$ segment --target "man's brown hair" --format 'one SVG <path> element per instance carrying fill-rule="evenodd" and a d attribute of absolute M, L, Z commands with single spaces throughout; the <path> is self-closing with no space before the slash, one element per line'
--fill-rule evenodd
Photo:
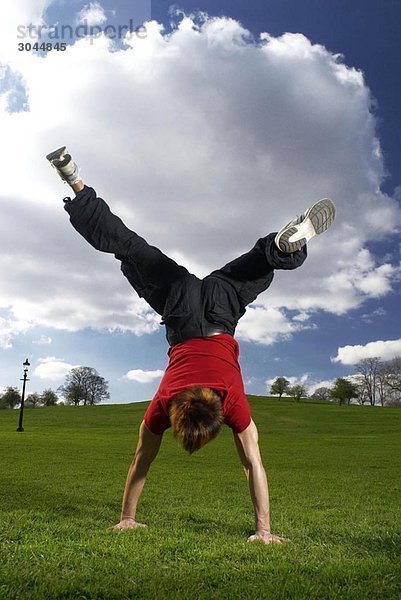
<path fill-rule="evenodd" d="M 174 436 L 178 439 L 182 447 L 191 454 L 195 451 L 198 450 L 208 442 L 217 436 L 224 420 L 221 398 L 215 391 L 207 387 L 188 387 L 174 397 L 170 402 L 169 413 L 171 423 Z"/>

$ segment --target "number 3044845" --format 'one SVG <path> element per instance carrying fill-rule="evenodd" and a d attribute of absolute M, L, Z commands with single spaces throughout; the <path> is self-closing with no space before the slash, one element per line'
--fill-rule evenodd
<path fill-rule="evenodd" d="M 40 51 L 44 52 L 55 51 L 66 51 L 66 43 L 37 43 L 39 42 L 33 43 L 27 42 L 25 43 L 18 43 L 18 51 Z"/>

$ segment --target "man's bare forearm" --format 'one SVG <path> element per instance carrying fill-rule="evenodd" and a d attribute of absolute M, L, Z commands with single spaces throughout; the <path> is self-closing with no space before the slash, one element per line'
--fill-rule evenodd
<path fill-rule="evenodd" d="M 121 519 L 127 518 L 131 518 L 135 519 L 137 505 L 145 483 L 147 473 L 149 466 L 141 465 L 139 457 L 136 456 L 130 466 L 127 476 L 123 497 Z"/>
<path fill-rule="evenodd" d="M 162 436 L 151 433 L 142 421 L 139 432 L 139 438 L 134 458 L 128 471 L 123 497 L 121 519 L 135 519 L 137 505 L 143 489 L 148 471 L 152 462 L 157 454 L 162 440 Z"/>
<path fill-rule="evenodd" d="M 247 469 L 245 469 L 249 485 L 250 493 L 254 508 L 255 518 L 255 530 L 270 532 L 270 513 L 269 500 L 268 485 L 266 473 L 262 463 L 258 461 Z"/>
<path fill-rule="evenodd" d="M 255 424 L 252 419 L 250 424 L 244 431 L 234 435 L 236 446 L 248 480 L 250 493 L 254 508 L 255 518 L 255 533 L 248 538 L 249 541 L 259 540 L 267 544 L 276 543 L 283 543 L 285 539 L 271 533 L 270 522 L 269 495 L 267 477 L 260 454 L 258 442 L 258 432 Z"/>

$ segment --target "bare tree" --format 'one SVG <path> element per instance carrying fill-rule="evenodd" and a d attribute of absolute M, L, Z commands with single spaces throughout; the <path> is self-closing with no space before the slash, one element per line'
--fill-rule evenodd
<path fill-rule="evenodd" d="M 386 396 L 386 400 L 385 405 L 389 407 L 401 407 L 401 395 L 398 393 L 392 390 L 388 389 Z"/>
<path fill-rule="evenodd" d="M 376 402 L 377 380 L 377 375 L 381 364 L 378 357 L 369 357 L 361 360 L 356 366 L 357 375 L 356 378 L 362 394 L 362 397 L 366 396 L 373 407 Z"/>
<path fill-rule="evenodd" d="M 382 407 L 385 405 L 388 394 L 389 396 L 389 391 L 388 381 L 390 369 L 388 363 L 380 363 L 377 371 L 376 378 L 376 386 L 378 398 L 380 403 Z"/>
<path fill-rule="evenodd" d="M 357 383 L 356 385 L 357 393 L 357 400 L 359 404 L 365 405 L 366 402 L 370 402 L 367 393 L 366 388 L 364 384 Z"/>
<path fill-rule="evenodd" d="M 66 404 L 78 406 L 80 402 L 84 400 L 84 391 L 82 387 L 77 383 L 73 381 L 66 381 L 63 385 L 59 387 L 57 391 L 61 393 L 63 396 Z"/>
<path fill-rule="evenodd" d="M 97 374 L 93 374 L 88 380 L 87 385 L 88 398 L 87 402 L 89 405 L 93 405 L 101 402 L 101 401 L 109 399 L 110 395 L 108 389 L 108 382 L 104 378 Z"/>
<path fill-rule="evenodd" d="M 329 401 L 331 398 L 331 394 L 330 396 L 331 389 L 327 387 L 321 387 L 319 388 L 318 388 L 313 392 L 312 397 L 323 401 Z"/>
<path fill-rule="evenodd" d="M 401 356 L 397 356 L 390 361 L 386 363 L 384 368 L 385 374 L 384 373 L 385 382 L 384 384 L 387 391 L 388 401 L 386 404 L 397 405 L 401 402 Z"/>
<path fill-rule="evenodd" d="M 64 396 L 66 403 L 78 406 L 82 400 L 83 403 L 87 397 L 86 387 L 87 371 L 87 367 L 75 367 L 66 375 L 64 384 L 57 389 Z"/>
<path fill-rule="evenodd" d="M 67 403 L 78 406 L 82 401 L 84 405 L 92 405 L 109 398 L 108 386 L 108 382 L 102 377 L 98 373 L 94 368 L 80 366 L 72 369 L 66 376 L 64 384 L 58 389 L 63 395 Z"/>

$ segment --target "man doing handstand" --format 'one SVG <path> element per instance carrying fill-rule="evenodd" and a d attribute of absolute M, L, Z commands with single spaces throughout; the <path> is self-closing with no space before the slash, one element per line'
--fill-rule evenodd
<path fill-rule="evenodd" d="M 149 468 L 158 453 L 164 432 L 169 426 L 184 449 L 191 454 L 216 437 L 224 422 L 232 429 L 235 444 L 247 478 L 255 515 L 255 532 L 248 541 L 260 540 L 266 543 L 281 543 L 285 539 L 271 533 L 267 478 L 259 451 L 258 434 L 245 393 L 238 357 L 240 348 L 233 336 L 239 319 L 244 315 L 247 306 L 269 287 L 276 269 L 290 270 L 299 267 L 306 260 L 306 241 L 326 230 L 335 219 L 335 207 L 328 198 L 318 202 L 279 231 L 260 238 L 252 249 L 201 280 L 149 244 L 111 212 L 105 201 L 97 196 L 95 191 L 83 183 L 77 166 L 64 146 L 46 157 L 76 193 L 75 199 L 64 198 L 65 208 L 75 229 L 96 249 L 113 254 L 121 263 L 121 270 L 137 293 L 160 315 L 166 328 L 169 362 L 156 394 L 147 409 L 139 430 L 139 438 L 134 458 L 128 472 L 123 498 L 121 517 L 114 529 L 131 529 L 146 526 L 136 521 L 136 510 Z"/>

